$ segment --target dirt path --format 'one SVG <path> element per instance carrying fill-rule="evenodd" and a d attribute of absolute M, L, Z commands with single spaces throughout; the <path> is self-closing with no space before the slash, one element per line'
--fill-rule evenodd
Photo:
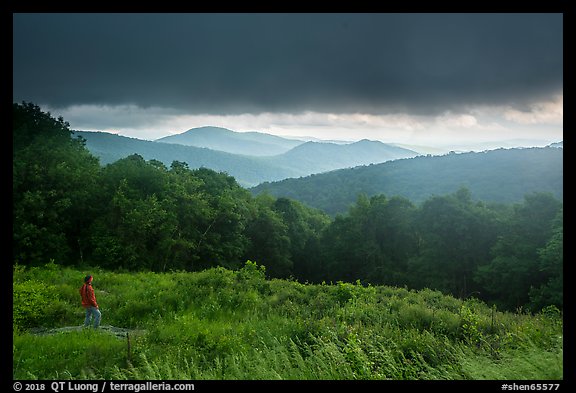
<path fill-rule="evenodd" d="M 110 325 L 101 325 L 97 330 L 115 335 L 118 338 L 126 338 L 128 334 L 132 335 L 135 334 L 139 334 L 144 332 L 143 330 L 131 329 L 115 327 Z M 31 333 L 38 335 L 44 335 L 62 333 L 76 331 L 81 331 L 84 329 L 92 329 L 90 328 L 86 328 L 83 326 L 67 326 L 65 327 L 48 329 L 42 328 L 31 329 Z"/>

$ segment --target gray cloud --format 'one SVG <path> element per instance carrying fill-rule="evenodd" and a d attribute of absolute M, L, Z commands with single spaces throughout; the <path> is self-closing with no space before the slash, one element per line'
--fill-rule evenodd
<path fill-rule="evenodd" d="M 389 113 L 396 111 L 429 114 L 474 104 L 526 106 L 544 96 L 561 92 L 563 83 L 563 14 L 14 14 L 13 59 L 13 99 L 17 102 L 24 100 L 61 108 L 73 105 L 129 105 L 173 108 L 186 113 L 226 114 L 299 111 Z"/>

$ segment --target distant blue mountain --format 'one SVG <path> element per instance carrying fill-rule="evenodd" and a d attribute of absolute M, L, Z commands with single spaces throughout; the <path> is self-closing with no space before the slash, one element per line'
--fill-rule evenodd
<path fill-rule="evenodd" d="M 194 138 L 200 144 L 199 134 L 216 133 L 204 139 L 214 145 L 218 144 L 217 134 L 222 136 L 221 148 L 226 145 L 231 151 L 234 138 L 240 137 L 237 151 L 242 151 L 241 155 L 202 147 L 188 146 L 178 143 L 166 143 L 166 138 L 156 141 L 148 141 L 100 132 L 75 131 L 76 135 L 83 137 L 86 141 L 86 146 L 95 156 L 99 157 L 102 164 L 107 164 L 135 153 L 147 160 L 156 159 L 168 166 L 175 160 L 188 163 L 190 168 L 204 167 L 223 172 L 235 177 L 239 184 L 246 187 L 251 187 L 266 181 L 276 181 L 339 169 L 384 162 L 395 159 L 417 156 L 416 152 L 384 143 L 365 140 L 348 144 L 341 144 L 295 141 L 260 133 L 252 133 L 257 135 L 247 136 L 229 130 L 210 127 L 194 129 L 180 135 L 181 139 Z M 268 148 L 275 143 L 276 149 L 285 149 L 290 144 L 297 145 L 292 149 L 274 156 L 251 156 L 246 154 L 257 146 L 263 148 L 265 140 L 269 141 Z M 242 143 L 252 137 L 258 139 L 257 143 Z M 168 137 L 173 141 L 178 140 L 178 135 Z M 201 130 L 199 133 L 193 130 Z"/>
<path fill-rule="evenodd" d="M 339 169 L 384 162 L 404 158 L 409 158 L 417 156 L 417 152 L 404 148 L 376 141 L 364 140 L 348 144 L 342 144 L 311 142 L 306 142 L 283 154 L 272 158 L 271 161 L 280 166 L 289 166 L 305 173 L 319 173 Z"/>
<path fill-rule="evenodd" d="M 265 163 L 255 157 L 243 156 L 204 148 L 136 139 L 103 132 L 74 131 L 74 134 L 85 139 L 87 148 L 91 153 L 100 158 L 101 164 L 105 165 L 133 154 L 138 154 L 147 160 L 156 159 L 169 167 L 173 161 L 186 162 L 191 169 L 203 167 L 226 173 L 235 177 L 239 184 L 243 186 L 253 186 L 267 180 L 279 180 L 299 175 L 299 173 L 288 168 L 277 167 L 272 163 Z"/>
<path fill-rule="evenodd" d="M 297 146 L 305 142 L 303 141 L 284 138 L 268 134 L 257 132 L 235 132 L 224 128 L 207 126 L 207 127 L 194 128 L 180 134 L 172 135 L 157 139 L 156 142 L 171 143 L 191 146 L 208 148 L 214 150 L 237 154 L 253 156 L 272 156 L 284 153 Z"/>
<path fill-rule="evenodd" d="M 561 142 L 556 142 L 549 145 L 548 146 L 550 147 L 563 148 L 563 141 L 559 141 Z"/>

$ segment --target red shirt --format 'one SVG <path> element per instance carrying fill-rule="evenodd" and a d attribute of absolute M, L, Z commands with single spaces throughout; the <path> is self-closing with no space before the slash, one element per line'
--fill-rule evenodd
<path fill-rule="evenodd" d="M 97 304 L 94 291 L 91 285 L 89 284 L 84 284 L 80 290 L 80 292 L 82 299 L 82 305 L 85 309 L 92 306 L 98 308 L 98 304 Z"/>

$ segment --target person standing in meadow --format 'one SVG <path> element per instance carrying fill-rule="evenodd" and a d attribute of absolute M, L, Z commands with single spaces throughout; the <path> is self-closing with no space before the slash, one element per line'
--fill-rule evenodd
<path fill-rule="evenodd" d="M 101 318 L 101 313 L 98 306 L 95 295 L 92 285 L 93 275 L 87 275 L 84 280 L 84 284 L 80 290 L 80 294 L 82 298 L 82 305 L 86 311 L 84 325 L 86 327 L 90 326 L 91 320 L 92 320 L 94 328 L 98 328 L 100 324 Z"/>

